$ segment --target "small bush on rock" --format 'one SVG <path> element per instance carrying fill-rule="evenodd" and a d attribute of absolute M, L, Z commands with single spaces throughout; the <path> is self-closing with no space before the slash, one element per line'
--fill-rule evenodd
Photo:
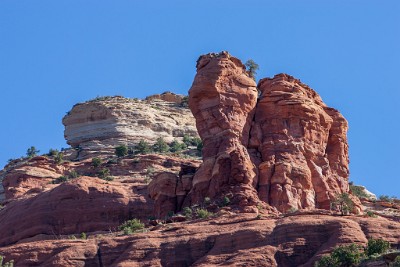
<path fill-rule="evenodd" d="M 206 219 L 214 215 L 213 213 L 208 211 L 209 210 L 203 209 L 196 209 L 196 213 L 197 217 L 204 219 Z"/>
<path fill-rule="evenodd" d="M 400 267 L 400 256 L 397 256 L 394 261 L 390 266 L 393 267 Z"/>
<path fill-rule="evenodd" d="M 3 262 L 5 258 L 2 256 L 0 256 L 0 267 L 12 267 L 14 266 L 14 262 L 15 261 L 11 260 L 8 262 L 3 263 Z"/>
<path fill-rule="evenodd" d="M 169 144 L 169 150 L 172 152 L 178 152 L 183 150 L 187 148 L 186 144 L 184 143 L 179 143 L 179 142 L 175 140 Z"/>
<path fill-rule="evenodd" d="M 54 156 L 54 160 L 56 164 L 61 164 L 64 160 L 64 154 L 61 152 L 59 152 Z"/>
<path fill-rule="evenodd" d="M 87 238 L 87 236 L 85 232 L 82 232 L 80 235 L 80 239 L 86 240 Z"/>
<path fill-rule="evenodd" d="M 347 214 L 353 209 L 354 205 L 348 193 L 340 193 L 342 194 L 338 194 L 331 202 L 331 209 L 340 211 L 342 215 L 346 215 Z"/>
<path fill-rule="evenodd" d="M 352 193 L 356 196 L 360 198 L 364 198 L 368 199 L 369 197 L 365 192 L 363 187 L 361 186 L 359 186 L 351 184 L 349 186 Z"/>
<path fill-rule="evenodd" d="M 143 229 L 144 229 L 145 225 L 142 223 L 141 223 L 139 219 L 133 219 L 131 220 L 126 221 L 121 225 L 119 226 L 119 230 L 124 232 L 125 235 L 128 235 L 139 231 Z"/>
<path fill-rule="evenodd" d="M 112 176 L 111 178 L 110 175 L 110 170 L 108 168 L 104 168 L 100 170 L 97 174 L 99 178 L 104 180 L 109 181 L 113 180 Z"/>
<path fill-rule="evenodd" d="M 115 148 L 115 155 L 118 157 L 123 157 L 127 155 L 128 155 L 128 147 L 125 145 L 121 145 L 116 147 Z"/>
<path fill-rule="evenodd" d="M 144 141 L 145 140 L 140 140 L 140 141 L 135 148 L 136 154 L 147 154 L 151 152 L 151 148 L 148 142 Z"/>
<path fill-rule="evenodd" d="M 77 171 L 73 170 L 71 171 L 70 171 L 68 175 L 70 179 L 78 178 L 80 175 Z"/>
<path fill-rule="evenodd" d="M 26 154 L 28 158 L 31 158 L 37 155 L 40 151 L 38 150 L 33 146 L 29 147 L 31 148 L 28 148 Z"/>
<path fill-rule="evenodd" d="M 52 181 L 53 184 L 59 184 L 67 181 L 70 179 L 66 176 L 60 176 L 60 177 Z"/>
<path fill-rule="evenodd" d="M 56 156 L 59 152 L 57 149 L 50 149 L 47 155 L 51 157 L 52 157 Z"/>
<path fill-rule="evenodd" d="M 390 248 L 390 244 L 389 242 L 382 239 L 369 239 L 368 242 L 366 249 L 366 255 L 369 256 L 376 254 L 382 254 L 386 252 Z"/>
<path fill-rule="evenodd" d="M 158 138 L 156 142 L 153 146 L 154 153 L 155 152 L 162 153 L 165 153 L 169 151 L 169 147 L 168 145 L 162 137 Z"/>
<path fill-rule="evenodd" d="M 94 157 L 96 158 L 92 158 L 92 166 L 95 168 L 99 167 L 102 163 L 102 160 L 100 158 Z"/>
<path fill-rule="evenodd" d="M 184 216 L 188 219 L 191 219 L 193 215 L 193 212 L 191 208 L 190 207 L 187 207 L 183 208 L 182 212 Z"/>

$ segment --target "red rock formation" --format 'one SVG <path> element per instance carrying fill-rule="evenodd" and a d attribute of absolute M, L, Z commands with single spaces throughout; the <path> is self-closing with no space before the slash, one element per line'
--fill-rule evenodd
<path fill-rule="evenodd" d="M 251 122 L 257 100 L 257 93 L 255 81 L 247 75 L 245 67 L 238 59 L 231 56 L 226 52 L 218 54 L 208 54 L 200 57 L 197 63 L 197 73 L 189 93 L 189 106 L 196 120 L 196 125 L 203 142 L 203 163 L 193 178 L 193 187 L 185 204 L 202 202 L 205 197 L 220 198 L 227 194 L 233 194 L 233 202 L 243 207 L 256 204 L 258 200 L 256 191 L 252 185 L 255 175 L 255 167 L 251 161 L 246 149 Z"/>
<path fill-rule="evenodd" d="M 152 214 L 153 204 L 151 200 L 146 196 L 147 186 L 135 186 L 131 184 L 123 186 L 119 183 L 109 182 L 93 177 L 81 177 L 62 184 L 51 190 L 42 193 L 32 198 L 17 200 L 13 201 L 6 205 L 4 209 L 0 210 L 0 246 L 14 243 L 21 240 L 41 235 L 50 236 L 66 235 L 75 233 L 114 230 L 124 221 L 131 218 L 136 218 L 147 220 L 148 216 Z"/>
<path fill-rule="evenodd" d="M 249 78 L 243 65 L 239 60 L 225 52 L 218 54 L 210 54 L 200 57 L 197 64 L 197 74 L 189 93 L 189 106 L 196 120 L 196 126 L 204 144 L 203 153 L 203 163 L 193 179 L 193 188 L 188 201 L 200 203 L 205 197 L 219 197 L 230 192 L 241 206 L 253 205 L 258 202 L 254 189 L 256 188 L 260 199 L 284 212 L 290 209 L 302 209 L 315 208 L 330 209 L 330 203 L 337 194 L 348 192 L 348 167 L 347 122 L 337 110 L 326 106 L 316 92 L 296 79 L 286 74 L 280 74 L 271 79 L 262 79 L 259 84 L 260 98 L 256 104 L 257 93 L 253 80 Z M 361 211 L 360 202 L 354 196 L 355 212 Z"/>
<path fill-rule="evenodd" d="M 337 110 L 327 107 L 316 92 L 298 80 L 286 74 L 281 74 L 271 78 L 262 79 L 259 83 L 259 88 L 261 96 L 256 109 L 256 113 L 252 129 L 249 147 L 259 167 L 258 190 L 260 199 L 276 207 L 281 211 L 285 211 L 291 208 L 297 209 L 314 208 L 329 209 L 331 200 L 339 193 L 348 192 L 348 167 L 347 122 Z M 360 203 L 355 200 L 359 212 Z M 258 159 L 255 151 L 259 152 Z"/>
<path fill-rule="evenodd" d="M 193 164 L 183 164 L 180 171 L 179 176 L 171 172 L 162 172 L 154 176 L 152 180 L 148 186 L 148 191 L 150 198 L 154 200 L 154 213 L 157 218 L 163 218 L 171 212 L 175 213 L 181 210 L 182 205 L 188 193 L 192 187 L 192 182 L 194 174 L 197 168 L 197 166 Z"/>
<path fill-rule="evenodd" d="M 46 157 L 38 156 L 26 161 L 22 161 L 17 164 L 17 166 L 10 166 L 4 170 L 4 178 L 2 182 L 4 188 L 5 196 L 7 200 L 31 194 L 35 194 L 42 191 L 51 181 L 63 175 L 66 170 L 65 166 L 61 164 L 59 165 L 54 163 L 54 161 Z"/>
<path fill-rule="evenodd" d="M 0 255 L 4 255 L 7 260 L 15 259 L 16 266 L 101 266 L 121 266 L 213 266 L 217 265 L 232 266 L 298 266 L 311 267 L 323 254 L 329 253 L 335 246 L 354 243 L 366 245 L 367 239 L 385 237 L 393 246 L 400 245 L 400 223 L 381 218 L 367 218 L 351 216 L 341 217 L 322 215 L 297 215 L 279 219 L 271 218 L 258 220 L 254 219 L 254 214 L 244 214 L 229 216 L 225 215 L 209 221 L 188 222 L 171 224 L 149 232 L 122 237 L 89 235 L 89 240 L 56 240 L 36 242 L 28 242 L 0 248 Z"/>

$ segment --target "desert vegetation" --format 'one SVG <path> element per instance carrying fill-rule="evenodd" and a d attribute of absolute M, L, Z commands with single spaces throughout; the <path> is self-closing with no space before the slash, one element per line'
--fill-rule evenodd
<path fill-rule="evenodd" d="M 357 244 L 353 244 L 349 245 L 336 247 L 331 253 L 332 254 L 324 256 L 314 265 L 317 267 L 333 267 L 360 266 L 360 264 L 379 259 L 382 255 L 388 252 L 390 248 L 390 243 L 382 239 L 370 239 L 365 247 Z M 396 266 L 395 264 L 390 266 Z"/>

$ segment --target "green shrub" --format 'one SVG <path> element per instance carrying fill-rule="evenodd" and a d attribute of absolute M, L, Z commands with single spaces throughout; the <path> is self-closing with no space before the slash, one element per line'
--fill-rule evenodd
<path fill-rule="evenodd" d="M 151 148 L 150 146 L 147 142 L 142 139 L 141 141 L 140 139 L 140 141 L 135 148 L 136 152 L 136 154 L 147 154 L 151 152 Z"/>
<path fill-rule="evenodd" d="M 73 170 L 71 170 L 68 175 L 69 178 L 71 179 L 78 178 L 80 175 L 77 171 Z"/>
<path fill-rule="evenodd" d="M 211 204 L 211 200 L 210 197 L 205 197 L 204 200 L 204 204 L 207 205 Z"/>
<path fill-rule="evenodd" d="M 28 148 L 26 154 L 28 158 L 31 158 L 37 155 L 40 151 L 38 150 L 33 146 L 29 147 L 31 148 Z"/>
<path fill-rule="evenodd" d="M 196 209 L 196 213 L 197 217 L 204 219 L 208 218 L 214 215 L 213 213 L 208 211 L 209 210 L 203 209 Z"/>
<path fill-rule="evenodd" d="M 376 254 L 382 254 L 386 252 L 390 247 L 390 243 L 389 242 L 382 239 L 371 239 L 369 240 L 365 251 L 367 256 L 370 256 Z"/>
<path fill-rule="evenodd" d="M 387 195 L 380 195 L 379 198 L 379 200 L 387 202 L 391 202 L 391 198 Z"/>
<path fill-rule="evenodd" d="M 185 217 L 189 219 L 191 219 L 193 215 L 193 212 L 191 208 L 190 207 L 187 207 L 183 208 L 182 212 Z"/>
<path fill-rule="evenodd" d="M 153 146 L 153 150 L 156 152 L 161 153 L 165 153 L 169 151 L 169 147 L 168 145 L 162 137 L 159 137 L 156 142 Z"/>
<path fill-rule="evenodd" d="M 169 150 L 172 152 L 178 152 L 183 150 L 187 148 L 186 144 L 184 143 L 179 143 L 179 142 L 175 140 L 169 144 Z"/>
<path fill-rule="evenodd" d="M 390 266 L 393 267 L 400 267 L 400 256 L 397 256 Z"/>
<path fill-rule="evenodd" d="M 183 143 L 184 143 L 188 146 L 192 145 L 191 144 L 191 137 L 187 135 L 184 135 L 183 137 L 183 141 L 182 139 Z"/>
<path fill-rule="evenodd" d="M 345 266 L 351 266 L 359 264 L 361 260 L 363 255 L 362 248 L 361 246 L 354 244 L 350 244 L 352 245 L 344 246 L 340 246 L 333 251 L 332 253 L 332 257 L 338 260 L 338 262 Z"/>
<path fill-rule="evenodd" d="M 191 137 L 188 135 L 184 135 L 183 138 L 183 143 L 185 143 L 187 147 L 188 146 L 193 146 L 197 147 L 201 142 L 202 144 L 202 140 L 198 137 Z"/>
<path fill-rule="evenodd" d="M 80 239 L 82 239 L 86 240 L 87 238 L 87 236 L 85 232 L 82 232 L 80 235 Z"/>
<path fill-rule="evenodd" d="M 121 225 L 119 226 L 119 230 L 124 232 L 125 235 L 128 235 L 144 229 L 145 225 L 142 223 L 141 223 L 139 219 L 133 219 L 131 220 L 126 221 Z"/>
<path fill-rule="evenodd" d="M 334 210 L 338 209 L 341 213 L 343 215 L 347 214 L 352 210 L 354 206 L 353 202 L 350 198 L 348 193 L 343 193 L 336 195 L 336 197 L 335 198 L 331 200 L 331 209 L 335 209 Z"/>
<path fill-rule="evenodd" d="M 369 197 L 365 192 L 363 187 L 361 186 L 359 186 L 351 184 L 349 186 L 351 191 L 353 194 L 354 195 L 360 198 L 369 198 Z"/>
<path fill-rule="evenodd" d="M 53 184 L 59 184 L 65 182 L 69 180 L 68 176 L 60 176 L 60 177 L 55 179 L 55 180 L 52 181 Z"/>
<path fill-rule="evenodd" d="M 377 216 L 374 214 L 375 213 L 369 210 L 366 212 L 366 214 L 369 218 L 370 217 L 376 218 Z"/>
<path fill-rule="evenodd" d="M 125 145 L 121 145 L 116 147 L 115 148 L 115 155 L 118 157 L 123 157 L 127 155 L 128 155 L 128 147 Z"/>
<path fill-rule="evenodd" d="M 189 100 L 188 96 L 184 96 L 181 101 L 180 106 L 183 107 L 188 107 L 188 100 Z"/>
<path fill-rule="evenodd" d="M 51 157 L 57 156 L 56 155 L 60 152 L 56 149 L 49 149 L 49 151 L 47 155 Z"/>
<path fill-rule="evenodd" d="M 100 158 L 94 157 L 96 158 L 92 158 L 92 166 L 95 168 L 99 167 L 102 163 L 102 160 Z"/>
<path fill-rule="evenodd" d="M 56 164 L 61 164 L 63 161 L 64 154 L 62 152 L 58 152 L 54 157 L 54 160 Z"/>
<path fill-rule="evenodd" d="M 259 67 L 260 66 L 251 59 L 250 59 L 246 61 L 244 65 L 246 66 L 247 72 L 252 79 L 256 80 L 257 69 L 258 71 Z"/>
<path fill-rule="evenodd" d="M 202 154 L 203 144 L 202 142 L 198 144 L 196 148 L 200 157 Z"/>
<path fill-rule="evenodd" d="M 14 266 L 14 262 L 15 261 L 11 260 L 8 262 L 3 263 L 3 262 L 5 258 L 2 256 L 0 256 L 0 267 L 12 267 Z"/>
<path fill-rule="evenodd" d="M 340 266 L 337 260 L 337 259 L 334 258 L 330 256 L 323 256 L 317 263 L 316 261 L 315 267 L 338 267 Z"/>
<path fill-rule="evenodd" d="M 101 179 L 109 181 L 110 179 L 110 170 L 108 168 L 105 168 L 101 169 L 101 170 L 97 172 L 98 177 Z"/>
<path fill-rule="evenodd" d="M 231 201 L 230 200 L 227 196 L 224 196 L 223 200 L 222 201 L 223 206 L 228 206 L 229 205 Z"/>

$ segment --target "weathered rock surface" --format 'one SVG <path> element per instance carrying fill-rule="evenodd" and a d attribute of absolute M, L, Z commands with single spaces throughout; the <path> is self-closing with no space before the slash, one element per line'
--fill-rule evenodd
<path fill-rule="evenodd" d="M 331 200 L 338 194 L 349 191 L 348 180 L 349 170 L 348 165 L 347 122 L 337 110 L 327 107 L 316 92 L 298 80 L 286 74 L 280 74 L 271 79 L 267 78 L 260 81 L 258 87 L 261 92 L 251 132 L 249 148 L 253 151 L 252 155 L 259 167 L 258 190 L 260 199 L 283 211 L 290 209 L 318 208 L 329 209 Z M 355 199 L 357 210 L 360 211 L 360 203 Z"/>
<path fill-rule="evenodd" d="M 103 231 L 116 230 L 117 226 L 129 218 L 137 218 L 146 219 L 152 212 L 153 206 L 152 202 L 146 195 L 146 186 L 136 186 L 129 184 L 122 186 L 119 183 L 109 182 L 93 177 L 81 177 L 62 184 L 51 190 L 42 193 L 34 197 L 14 201 L 8 204 L 4 209 L 0 210 L 0 246 L 14 243 L 21 240 L 41 235 L 54 236 L 85 232 Z"/>
<path fill-rule="evenodd" d="M 189 93 L 189 106 L 196 120 L 196 124 L 199 134 L 203 141 L 203 163 L 193 178 L 193 187 L 186 201 L 187 205 L 191 203 L 201 203 L 205 197 L 220 198 L 228 194 L 233 196 L 232 201 L 242 207 L 256 205 L 258 200 L 256 190 L 252 185 L 256 175 L 255 168 L 246 149 L 249 137 L 249 131 L 257 100 L 257 91 L 255 81 L 248 76 L 245 67 L 240 60 L 231 56 L 226 51 L 219 54 L 208 54 L 200 57 L 197 63 L 197 73 Z"/>
<path fill-rule="evenodd" d="M 154 176 L 148 187 L 149 197 L 155 201 L 154 206 L 154 212 L 157 218 L 163 218 L 171 212 L 175 213 L 181 211 L 182 206 L 186 196 L 192 188 L 193 177 L 197 169 L 198 165 L 193 163 L 189 164 L 185 163 L 187 164 L 182 165 L 180 173 L 178 175 L 174 173 L 170 172 L 162 172 Z"/>
<path fill-rule="evenodd" d="M 386 237 L 394 247 L 400 243 L 400 223 L 387 220 L 382 218 L 342 217 L 337 217 L 322 215 L 304 215 L 290 216 L 286 218 L 267 218 L 259 220 L 254 219 L 254 214 L 244 214 L 240 215 L 226 215 L 207 221 L 188 222 L 171 224 L 150 232 L 137 234 L 133 236 L 123 237 L 101 236 L 103 237 L 89 236 L 89 240 L 62 240 L 35 242 L 28 242 L 0 248 L 0 254 L 15 260 L 17 266 L 45 265 L 50 266 L 101 266 L 121 266 L 213 266 L 222 264 L 228 266 L 310 266 L 324 254 L 330 252 L 336 245 L 353 243 L 365 245 L 369 238 Z"/>
<path fill-rule="evenodd" d="M 55 179 L 63 175 L 66 170 L 65 166 L 61 164 L 60 165 L 56 164 L 51 160 L 46 157 L 38 156 L 28 161 L 19 163 L 18 166 L 10 166 L 3 171 L 3 179 L 2 184 L 4 188 L 4 199 L 11 199 L 20 197 L 26 194 L 37 193 L 43 191 L 47 184 L 48 184 Z"/>
<path fill-rule="evenodd" d="M 183 137 L 184 135 L 197 136 L 194 119 L 188 108 L 183 107 L 176 103 L 155 99 L 151 101 L 144 101 L 137 99 L 130 99 L 122 97 L 103 97 L 75 105 L 72 109 L 63 119 L 65 130 L 64 134 L 68 144 L 74 147 L 79 147 L 80 151 L 78 158 L 86 158 L 94 154 L 107 152 L 113 153 L 115 147 L 122 144 L 129 145 L 135 145 L 142 139 L 153 144 L 157 138 L 162 137 L 169 142 Z"/>

